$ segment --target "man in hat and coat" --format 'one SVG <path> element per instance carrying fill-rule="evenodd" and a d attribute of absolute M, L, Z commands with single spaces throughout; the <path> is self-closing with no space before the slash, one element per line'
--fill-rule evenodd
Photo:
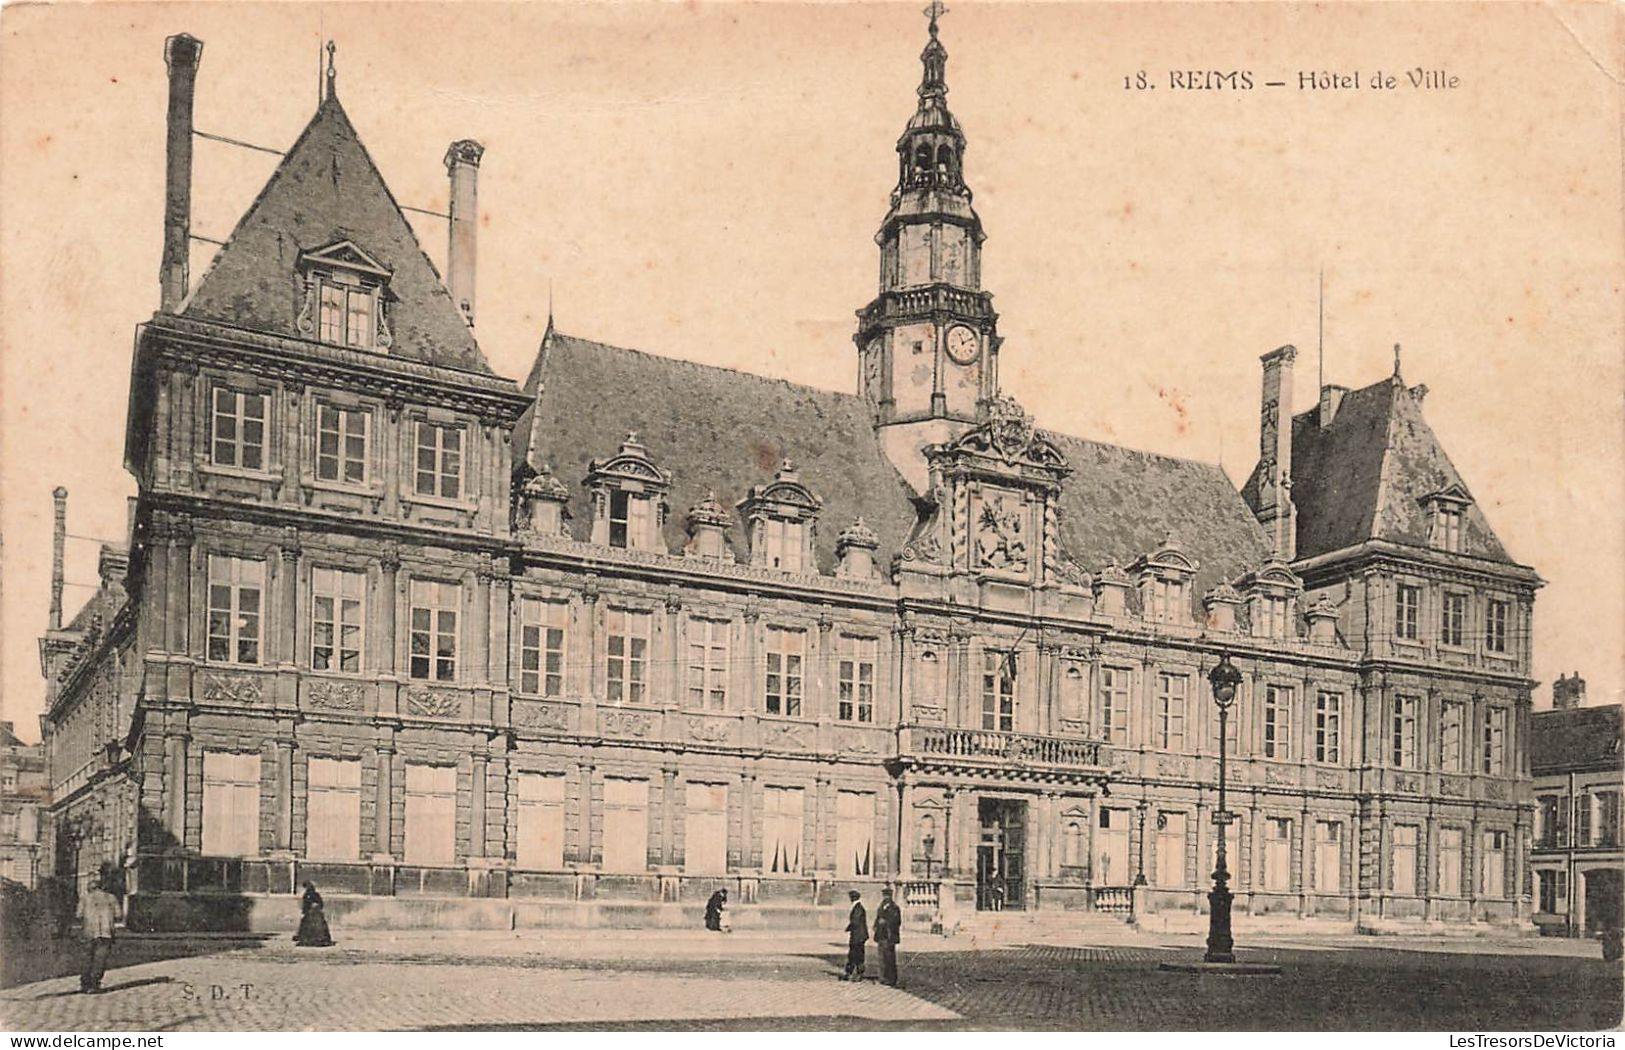
<path fill-rule="evenodd" d="M 849 894 L 852 905 L 846 930 L 849 936 L 848 956 L 842 980 L 862 980 L 865 964 L 865 944 L 869 936 L 867 913 L 861 901 L 861 894 L 856 890 L 851 890 Z"/>
<path fill-rule="evenodd" d="M 877 913 L 874 926 L 874 939 L 878 946 L 882 965 L 882 983 L 895 987 L 898 983 L 897 960 L 896 949 L 900 940 L 901 912 L 894 899 L 892 889 L 888 887 L 882 890 L 883 900 Z"/>

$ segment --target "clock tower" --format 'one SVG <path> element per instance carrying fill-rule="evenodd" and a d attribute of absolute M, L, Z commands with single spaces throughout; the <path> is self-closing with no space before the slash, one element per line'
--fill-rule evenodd
<path fill-rule="evenodd" d="M 878 296 L 858 314 L 857 345 L 860 363 L 860 392 L 873 406 L 876 425 L 886 430 L 887 445 L 909 446 L 910 460 L 927 444 L 947 440 L 977 421 L 996 395 L 998 339 L 991 295 L 980 288 L 980 254 L 985 235 L 964 178 L 965 135 L 946 105 L 946 50 L 938 36 L 938 17 L 946 11 L 936 0 L 929 6 L 929 40 L 921 56 L 924 68 L 917 108 L 898 141 L 899 177 L 876 239 L 880 252 Z M 914 473 L 903 465 L 900 446 L 892 455 L 906 475 Z"/>

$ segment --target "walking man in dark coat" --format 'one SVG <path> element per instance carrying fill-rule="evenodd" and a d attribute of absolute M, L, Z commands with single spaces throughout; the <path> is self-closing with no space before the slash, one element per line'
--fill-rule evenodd
<path fill-rule="evenodd" d="M 882 967 L 882 983 L 895 987 L 898 983 L 897 961 L 896 950 L 900 940 L 901 912 L 894 900 L 892 888 L 882 890 L 883 899 L 876 916 L 874 927 L 874 938 L 879 948 Z"/>
<path fill-rule="evenodd" d="M 861 902 L 861 894 L 856 889 L 849 892 L 852 905 L 846 930 L 849 936 L 848 956 L 842 980 L 861 980 L 864 974 L 865 962 L 865 944 L 869 936 L 867 913 Z"/>

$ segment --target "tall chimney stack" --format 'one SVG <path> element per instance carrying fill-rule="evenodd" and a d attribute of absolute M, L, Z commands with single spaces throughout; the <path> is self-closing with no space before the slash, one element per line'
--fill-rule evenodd
<path fill-rule="evenodd" d="M 59 486 L 53 490 L 54 509 L 51 590 L 49 617 L 49 629 L 53 631 L 60 629 L 62 625 L 64 577 L 64 556 L 66 533 L 66 501 L 69 491 L 64 487 Z"/>
<path fill-rule="evenodd" d="M 449 208 L 448 290 L 469 326 L 473 327 L 475 318 L 476 240 L 478 221 L 477 196 L 477 173 L 485 148 L 473 140 L 459 140 L 450 145 L 444 159 L 450 181 Z"/>
<path fill-rule="evenodd" d="M 193 145 L 193 115 L 196 75 L 203 47 L 202 42 L 186 33 L 167 38 L 164 51 L 169 77 L 167 125 L 164 241 L 160 278 L 162 311 L 177 313 L 187 294 L 189 282 L 190 220 Z"/>
<path fill-rule="evenodd" d="M 1295 558 L 1295 509 L 1290 498 L 1291 448 L 1293 403 L 1292 390 L 1292 368 L 1297 349 L 1287 344 L 1263 356 L 1260 450 L 1260 480 L 1256 513 L 1269 535 L 1275 556 L 1288 563 Z"/>

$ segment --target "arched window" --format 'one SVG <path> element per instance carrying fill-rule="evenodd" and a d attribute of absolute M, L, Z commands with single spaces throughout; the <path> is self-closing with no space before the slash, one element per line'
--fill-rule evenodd
<path fill-rule="evenodd" d="M 932 150 L 928 144 L 922 144 L 916 149 L 915 160 L 915 166 L 917 173 L 922 174 L 928 173 L 932 167 Z"/>
<path fill-rule="evenodd" d="M 953 148 L 949 145 L 944 144 L 938 147 L 936 168 L 939 174 L 950 177 L 953 173 L 955 166 L 955 157 Z"/>
<path fill-rule="evenodd" d="M 919 847 L 921 858 L 938 858 L 939 843 L 936 831 L 936 822 L 934 816 L 928 814 L 921 817 L 919 821 Z"/>

